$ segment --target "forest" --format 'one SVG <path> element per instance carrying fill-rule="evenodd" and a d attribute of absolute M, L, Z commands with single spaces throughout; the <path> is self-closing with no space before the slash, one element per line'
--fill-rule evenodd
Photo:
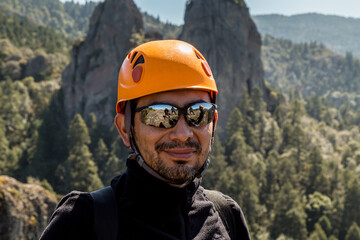
<path fill-rule="evenodd" d="M 317 42 L 297 43 L 267 35 L 263 36 L 262 59 L 264 67 L 266 84 L 276 104 L 270 112 L 262 97 L 263 93 L 256 87 L 242 96 L 242 104 L 233 109 L 222 135 L 216 136 L 210 157 L 211 164 L 203 180 L 204 187 L 220 190 L 235 199 L 243 209 L 253 239 L 286 240 L 294 239 L 325 240 L 360 240 L 360 102 L 358 97 L 360 78 L 360 60 L 349 53 L 341 56 Z M 114 126 L 105 126 L 97 121 L 95 114 L 91 113 L 87 116 L 75 115 L 71 122 L 67 124 L 62 98 L 61 74 L 70 60 L 70 50 L 75 43 L 74 38 L 80 36 L 69 34 L 80 31 L 79 26 L 71 25 L 73 30 L 64 31 L 54 27 L 33 24 L 31 20 L 0 11 L 0 175 L 9 175 L 23 182 L 39 184 L 60 198 L 71 190 L 92 191 L 107 185 L 114 176 L 124 171 L 127 152 Z M 178 27 L 160 21 L 148 14 L 142 13 L 149 23 L 147 31 L 159 31 L 163 37 L 172 37 L 180 32 Z M 84 5 L 72 3 L 73 12 L 80 12 Z M 62 5 L 59 9 L 63 9 L 67 5 L 56 1 L 42 0 Z M 24 41 L 28 36 L 37 36 L 33 41 Z M 14 1 L 1 0 L 1 4 Z"/>
<path fill-rule="evenodd" d="M 333 50 L 344 55 L 348 52 L 351 51 L 354 56 L 360 57 L 360 44 L 357 40 L 360 33 L 360 19 L 356 18 L 333 15 L 325 15 L 317 13 L 305 13 L 303 14 L 298 14 L 290 16 L 286 16 L 278 14 L 256 15 L 251 17 L 258 26 L 258 30 L 264 35 L 268 34 L 277 38 L 283 38 L 291 40 L 297 43 L 309 42 L 313 41 L 320 42 L 331 48 Z"/>

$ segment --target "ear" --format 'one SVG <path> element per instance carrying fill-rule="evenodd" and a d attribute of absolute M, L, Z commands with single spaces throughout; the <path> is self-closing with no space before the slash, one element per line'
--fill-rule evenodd
<path fill-rule="evenodd" d="M 130 143 L 129 136 L 126 130 L 125 123 L 125 115 L 121 113 L 118 113 L 115 117 L 114 122 L 117 129 L 122 139 L 125 146 L 130 147 Z"/>

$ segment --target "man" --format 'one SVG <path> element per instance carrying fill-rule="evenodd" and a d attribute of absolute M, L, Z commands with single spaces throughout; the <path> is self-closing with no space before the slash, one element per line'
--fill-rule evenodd
<path fill-rule="evenodd" d="M 127 163 L 127 171 L 112 180 L 111 188 L 115 194 L 114 204 L 109 200 L 105 200 L 105 209 L 109 210 L 109 205 L 115 205 L 115 210 L 110 210 L 110 214 L 104 214 L 105 210 L 99 208 L 94 194 L 73 192 L 62 199 L 52 217 L 50 222 L 41 239 L 97 239 L 111 239 L 103 234 L 115 231 L 113 239 L 250 239 L 247 227 L 241 210 L 237 203 L 229 197 L 217 192 L 206 191 L 200 186 L 201 178 L 209 163 L 208 157 L 213 139 L 217 116 L 215 100 L 218 91 L 210 69 L 204 57 L 192 46 L 184 42 L 175 40 L 165 40 L 145 43 L 132 50 L 125 59 L 120 70 L 118 82 L 118 99 L 116 107 L 117 112 L 115 123 L 124 143 L 131 151 Z M 226 205 L 228 213 L 217 207 L 213 205 Z M 116 216 L 108 220 L 114 211 Z M 100 191 L 100 198 L 104 198 L 104 194 Z M 173 114 L 165 113 L 171 109 Z M 110 226 L 115 222 L 116 227 Z"/>

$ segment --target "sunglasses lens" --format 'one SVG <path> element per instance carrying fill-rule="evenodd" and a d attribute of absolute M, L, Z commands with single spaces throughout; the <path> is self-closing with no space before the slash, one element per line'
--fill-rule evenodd
<path fill-rule="evenodd" d="M 155 105 L 149 106 L 141 111 L 140 120 L 145 124 L 149 126 L 152 126 L 162 128 L 170 128 L 175 126 L 179 118 L 178 110 L 176 108 L 169 105 L 157 104 L 159 105 Z"/>
<path fill-rule="evenodd" d="M 190 106 L 187 110 L 187 122 L 192 126 L 199 127 L 204 126 L 213 121 L 215 112 L 215 107 L 213 104 L 207 103 L 197 103 L 195 104 Z"/>

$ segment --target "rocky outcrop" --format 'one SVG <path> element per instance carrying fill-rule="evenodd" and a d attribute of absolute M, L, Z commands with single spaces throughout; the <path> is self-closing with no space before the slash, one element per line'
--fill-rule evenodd
<path fill-rule="evenodd" d="M 261 38 L 245 4 L 243 0 L 190 0 L 187 3 L 183 30 L 179 38 L 192 44 L 204 55 L 210 65 L 219 89 L 218 102 L 220 113 L 219 124 L 223 125 L 234 107 L 241 105 L 241 98 L 243 91 L 248 91 L 250 94 L 253 87 L 259 87 L 264 94 L 265 99 L 267 99 L 267 91 L 264 84 L 263 69 L 260 57 L 261 45 Z"/>
<path fill-rule="evenodd" d="M 0 176 L 0 239 L 5 240 L 18 240 L 39 239 L 39 238 L 56 206 L 57 201 L 54 195 L 40 186 L 31 184 L 23 184 L 10 177 L 4 176 Z"/>
<path fill-rule="evenodd" d="M 44 54 L 41 54 L 27 61 L 29 62 L 26 64 L 25 71 L 25 77 L 32 76 L 36 76 L 42 72 L 43 72 L 48 69 L 48 68 L 50 65 L 48 60 Z"/>
<path fill-rule="evenodd" d="M 73 48 L 71 62 L 62 75 L 62 79 L 66 111 L 69 122 L 74 114 L 79 113 L 86 118 L 93 111 L 96 115 L 99 122 L 110 125 L 113 120 L 115 113 L 115 107 L 117 96 L 117 77 L 120 66 L 128 51 L 134 46 L 131 39 L 133 33 L 140 32 L 143 28 L 142 16 L 132 0 L 107 0 L 96 7 L 90 20 L 89 32 L 85 40 Z"/>
<path fill-rule="evenodd" d="M 221 117 L 219 123 L 223 126 L 233 108 L 240 104 L 243 91 L 251 93 L 251 89 L 256 86 L 262 90 L 266 100 L 268 95 L 264 82 L 262 62 L 260 58 L 261 38 L 245 4 L 243 0 L 192 0 L 187 3 L 184 28 L 179 38 L 196 46 L 206 57 L 211 67 L 217 82 L 220 92 L 218 99 Z M 64 72 L 62 77 L 66 110 L 69 122 L 75 113 L 81 113 L 85 119 L 89 113 L 94 112 L 99 122 L 108 125 L 112 124 L 115 108 L 117 79 L 118 71 L 126 54 L 136 41 L 133 33 L 139 33 L 143 28 L 142 17 L 132 0 L 107 0 L 100 4 L 95 10 L 92 17 L 88 35 L 85 40 L 73 49 L 72 60 L 70 64 Z"/>

